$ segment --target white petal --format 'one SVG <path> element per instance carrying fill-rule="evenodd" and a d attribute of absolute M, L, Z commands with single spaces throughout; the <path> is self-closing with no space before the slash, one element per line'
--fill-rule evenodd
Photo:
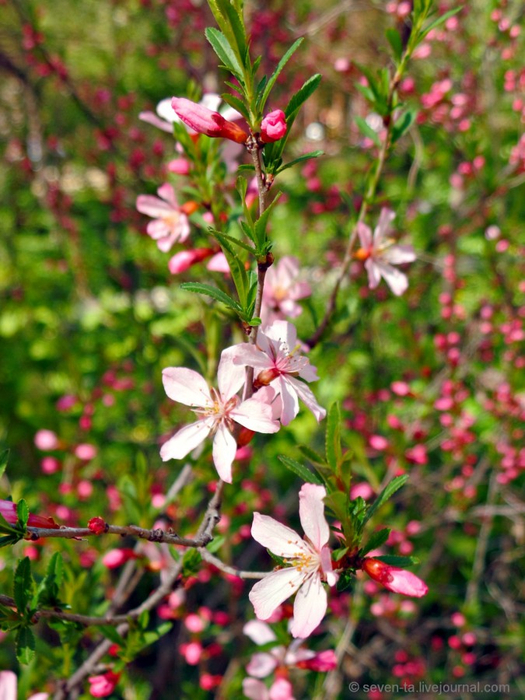
<path fill-rule="evenodd" d="M 294 604 L 294 614 L 290 630 L 293 637 L 298 638 L 306 638 L 315 630 L 322 620 L 325 615 L 327 607 L 327 594 L 322 584 L 319 573 L 316 573 L 301 587 L 297 594 Z"/>
<path fill-rule="evenodd" d="M 170 123 L 158 117 L 152 112 L 147 111 L 139 113 L 139 119 L 145 122 L 149 123 L 166 132 L 171 133 L 174 131 Z"/>
<path fill-rule="evenodd" d="M 303 367 L 299 372 L 299 376 L 307 382 L 318 381 L 319 378 L 317 374 L 317 368 L 309 363 Z"/>
<path fill-rule="evenodd" d="M 315 554 L 308 545 L 295 531 L 272 518 L 272 517 L 255 512 L 253 518 L 253 522 L 251 530 L 252 537 L 263 546 L 278 556 L 284 558 L 294 558 L 300 556 L 309 556 Z"/>
<path fill-rule="evenodd" d="M 173 208 L 166 202 L 153 195 L 138 195 L 136 202 L 136 207 L 139 212 L 154 218 L 162 218 L 162 217 L 173 213 Z"/>
<path fill-rule="evenodd" d="M 280 428 L 280 423 L 273 419 L 272 407 L 254 398 L 250 398 L 242 403 L 234 409 L 230 411 L 230 417 L 237 422 L 250 430 L 262 433 L 276 433 Z"/>
<path fill-rule="evenodd" d="M 234 358 L 237 352 L 238 346 L 233 346 L 223 350 L 218 369 L 218 376 L 217 378 L 219 391 L 224 401 L 227 401 L 236 394 L 245 382 L 246 376 L 246 372 L 242 365 L 234 364 Z"/>
<path fill-rule="evenodd" d="M 200 374 L 193 370 L 182 367 L 168 367 L 163 370 L 162 375 L 164 388 L 168 397 L 187 406 L 208 407 L 213 406 L 213 402 L 211 398 L 208 386 L 204 378 Z"/>
<path fill-rule="evenodd" d="M 408 287 L 408 279 L 406 275 L 394 267 L 386 263 L 382 263 L 378 262 L 377 265 L 382 276 L 392 291 L 396 296 L 400 296 L 405 292 Z"/>
<path fill-rule="evenodd" d="M 180 122 L 180 120 L 174 111 L 171 105 L 171 98 L 166 98 L 157 104 L 156 111 L 159 116 L 166 121 L 170 123 L 176 122 Z M 171 127 L 170 131 L 173 131 L 173 128 Z"/>
<path fill-rule="evenodd" d="M 225 426 L 221 424 L 216 432 L 213 443 L 213 460 L 218 473 L 221 479 L 227 483 L 232 483 L 232 466 L 237 448 L 237 444 L 235 439 Z"/>
<path fill-rule="evenodd" d="M 298 572 L 295 567 L 289 567 L 271 573 L 266 576 L 255 584 L 249 594 L 249 598 L 254 607 L 255 613 L 258 618 L 262 620 L 269 619 L 274 612 L 279 606 L 283 602 L 300 588 L 304 580 L 304 575 Z"/>
<path fill-rule="evenodd" d="M 163 461 L 171 459 L 182 459 L 207 438 L 213 426 L 213 419 L 207 418 L 188 425 L 181 429 L 161 447 L 160 454 Z"/>
<path fill-rule="evenodd" d="M 273 382 L 273 386 L 279 390 L 282 402 L 282 406 L 281 421 L 284 426 L 288 425 L 296 416 L 299 410 L 299 403 L 298 396 L 290 377 L 285 375 L 286 376 L 281 376 Z"/>
<path fill-rule="evenodd" d="M 242 691 L 245 697 L 251 700 L 269 700 L 269 692 L 264 683 L 260 680 L 253 678 L 244 678 L 242 684 Z"/>
<path fill-rule="evenodd" d="M 310 388 L 303 382 L 293 377 L 288 376 L 286 379 L 288 383 L 292 385 L 300 399 L 302 400 L 309 410 L 311 410 L 318 422 L 324 419 L 326 415 L 326 410 L 318 404 L 317 400 Z"/>
<path fill-rule="evenodd" d="M 255 346 L 247 343 L 243 343 L 236 346 L 235 345 L 236 351 L 233 356 L 234 363 L 239 365 L 252 367 L 258 369 L 264 369 L 272 367 L 274 364 L 267 354 Z M 259 338 L 261 335 L 259 332 Z"/>
<path fill-rule="evenodd" d="M 282 320 L 275 320 L 272 325 L 267 327 L 264 332 L 267 337 L 275 341 L 280 346 L 283 342 L 287 347 L 287 353 L 292 352 L 297 344 L 297 333 L 294 325 L 288 321 Z"/>
<path fill-rule="evenodd" d="M 326 490 L 324 486 L 315 484 L 305 483 L 301 488 L 299 495 L 300 503 L 299 508 L 299 512 L 301 524 L 305 533 L 318 552 L 320 552 L 322 548 L 328 541 L 330 534 L 328 524 L 324 515 L 324 502 L 323 500 L 326 496 Z"/>
<path fill-rule="evenodd" d="M 391 264 L 401 264 L 413 262 L 416 258 L 415 251 L 411 245 L 399 245 L 395 244 L 385 249 L 381 255 L 382 259 Z"/>

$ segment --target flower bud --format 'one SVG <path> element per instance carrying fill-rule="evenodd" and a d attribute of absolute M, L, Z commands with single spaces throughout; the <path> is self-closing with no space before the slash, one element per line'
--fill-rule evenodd
<path fill-rule="evenodd" d="M 99 535 L 105 532 L 107 528 L 107 525 L 103 519 L 104 518 L 98 517 L 91 518 L 88 522 L 88 527 L 94 534 Z"/>
<path fill-rule="evenodd" d="M 174 110 L 180 119 L 189 127 L 198 133 L 204 134 L 210 137 L 221 138 L 226 138 L 241 144 L 246 142 L 248 135 L 243 129 L 233 122 L 226 120 L 217 112 L 212 111 L 201 105 L 193 102 L 185 98 L 180 98 L 174 97 L 171 103 Z"/>
<path fill-rule="evenodd" d="M 261 125 L 261 139 L 264 143 L 268 143 L 276 141 L 282 138 L 287 133 L 287 127 L 285 115 L 282 110 L 274 110 L 263 118 Z"/>
<path fill-rule="evenodd" d="M 374 580 L 380 583 L 390 591 L 414 597 L 421 597 L 427 594 L 428 588 L 424 582 L 412 573 L 397 567 L 390 566 L 379 560 L 368 557 L 363 560 L 362 569 Z"/>

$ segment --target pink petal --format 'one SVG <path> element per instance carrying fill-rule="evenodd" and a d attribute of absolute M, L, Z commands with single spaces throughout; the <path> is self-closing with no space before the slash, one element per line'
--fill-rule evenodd
<path fill-rule="evenodd" d="M 270 653 L 254 653 L 246 667 L 246 671 L 252 676 L 258 678 L 265 678 L 273 672 L 277 666 L 277 660 Z"/>
<path fill-rule="evenodd" d="M 233 397 L 245 383 L 246 375 L 245 369 L 237 363 L 234 363 L 234 359 L 237 354 L 239 346 L 233 346 L 226 349 L 222 352 L 217 374 L 218 387 L 222 398 L 226 401 Z"/>
<path fill-rule="evenodd" d="M 251 530 L 252 537 L 263 546 L 282 558 L 292 558 L 305 555 L 310 556 L 312 551 L 302 538 L 293 530 L 277 521 L 271 517 L 255 512 L 253 518 L 253 522 Z"/>
<path fill-rule="evenodd" d="M 212 257 L 207 265 L 207 269 L 225 274 L 230 274 L 230 269 L 227 260 L 222 252 L 216 254 Z"/>
<path fill-rule="evenodd" d="M 317 368 L 309 363 L 299 371 L 299 376 L 303 379 L 308 382 L 316 381 L 320 380 L 317 374 Z"/>
<path fill-rule="evenodd" d="M 380 282 L 381 275 L 379 266 L 374 258 L 370 257 L 365 261 L 364 265 L 366 270 L 368 274 L 369 286 L 370 289 L 376 289 Z"/>
<path fill-rule="evenodd" d="M 280 427 L 279 422 L 273 419 L 273 412 L 271 406 L 263 403 L 254 398 L 250 398 L 242 403 L 236 408 L 230 411 L 230 417 L 245 427 L 255 432 L 266 433 L 274 433 L 279 431 Z"/>
<path fill-rule="evenodd" d="M 173 128 L 171 124 L 163 119 L 159 118 L 155 113 L 148 111 L 139 113 L 139 119 L 146 122 L 151 124 L 160 129 L 166 132 L 171 133 L 173 132 Z"/>
<path fill-rule="evenodd" d="M 8 670 L 0 672 L 0 700 L 17 700 L 17 677 L 14 672 Z"/>
<path fill-rule="evenodd" d="M 300 588 L 303 583 L 304 575 L 298 571 L 295 567 L 289 567 L 271 573 L 266 576 L 255 584 L 249 594 L 249 598 L 254 607 L 255 613 L 258 618 L 262 620 L 268 619 L 279 606 L 283 602 Z"/>
<path fill-rule="evenodd" d="M 256 645 L 263 645 L 276 640 L 276 636 L 271 627 L 264 622 L 254 619 L 246 623 L 243 628 L 243 633 L 249 637 Z"/>
<path fill-rule="evenodd" d="M 330 535 L 330 531 L 324 513 L 324 503 L 323 499 L 327 496 L 325 486 L 307 483 L 301 487 L 299 494 L 300 503 L 299 508 L 300 521 L 306 535 L 317 551 L 321 552 L 322 547 L 327 544 Z"/>
<path fill-rule="evenodd" d="M 307 407 L 314 415 L 318 422 L 324 419 L 326 415 L 326 410 L 319 405 L 313 393 L 305 383 L 293 377 L 287 376 L 286 380 L 288 384 L 291 384 L 297 393 L 297 394 Z"/>
<path fill-rule="evenodd" d="M 272 325 L 265 328 L 264 333 L 267 337 L 275 341 L 279 345 L 283 343 L 288 347 L 285 349 L 286 354 L 293 351 L 297 344 L 297 333 L 294 325 L 286 320 L 275 320 Z"/>
<path fill-rule="evenodd" d="M 309 284 L 305 282 L 299 282 L 295 284 L 290 289 L 290 295 L 289 293 L 291 299 L 298 300 L 310 296 L 312 293 L 311 288 Z"/>
<path fill-rule="evenodd" d="M 234 460 L 237 449 L 237 442 L 228 430 L 225 425 L 221 424 L 216 433 L 213 442 L 213 460 L 218 473 L 221 479 L 227 483 L 232 483 L 232 464 Z"/>
<path fill-rule="evenodd" d="M 290 630 L 291 633 L 294 638 L 306 638 L 316 629 L 324 617 L 327 609 L 327 594 L 322 584 L 319 573 L 315 573 L 299 590 L 295 599 L 294 606 L 294 614 Z"/>
<path fill-rule="evenodd" d="M 401 296 L 405 292 L 408 287 L 408 279 L 406 275 L 387 263 L 378 262 L 376 263 L 382 277 L 383 277 L 393 293 L 397 296 Z"/>
<path fill-rule="evenodd" d="M 139 212 L 144 214 L 153 218 L 162 218 L 162 217 L 173 213 L 173 208 L 166 202 L 153 195 L 138 195 L 136 202 L 136 207 Z"/>
<path fill-rule="evenodd" d="M 282 408 L 281 419 L 282 425 L 287 426 L 296 416 L 299 410 L 299 403 L 297 393 L 295 390 L 290 377 L 285 375 L 277 378 L 272 384 L 280 394 L 282 402 Z"/>
<path fill-rule="evenodd" d="M 395 213 L 387 208 L 383 208 L 380 213 L 380 217 L 377 225 L 374 231 L 374 248 L 378 249 L 389 236 L 391 229 L 391 224 L 395 217 Z"/>
<path fill-rule="evenodd" d="M 267 354 L 255 346 L 247 343 L 243 343 L 235 346 L 236 352 L 234 355 L 234 362 L 239 365 L 252 367 L 258 369 L 266 369 L 274 366 L 274 364 Z M 258 335 L 258 340 L 260 340 L 262 335 L 262 331 Z"/>
<path fill-rule="evenodd" d="M 270 700 L 268 690 L 263 682 L 254 678 L 245 678 L 242 683 L 242 689 L 244 696 L 250 700 Z"/>
<path fill-rule="evenodd" d="M 269 696 L 269 700 L 295 700 L 293 693 L 293 688 L 290 681 L 285 678 L 277 678 L 272 685 L 270 689 Z"/>
<path fill-rule="evenodd" d="M 195 371 L 184 367 L 169 367 L 163 370 L 162 375 L 163 383 L 166 393 L 170 399 L 191 407 L 212 407 L 213 403 L 207 383 L 201 375 Z"/>
<path fill-rule="evenodd" d="M 333 571 L 331 556 L 331 551 L 329 547 L 325 546 L 321 549 L 321 567 L 327 583 L 330 586 L 335 586 L 339 578 L 339 574 Z"/>
<path fill-rule="evenodd" d="M 182 459 L 206 439 L 213 427 L 214 422 L 214 418 L 207 418 L 185 426 L 181 429 L 161 447 L 160 455 L 163 461 L 171 459 Z"/>
<path fill-rule="evenodd" d="M 392 245 L 384 250 L 381 255 L 382 259 L 391 264 L 403 264 L 413 262 L 416 258 L 415 251 L 411 245 Z"/>
<path fill-rule="evenodd" d="M 157 189 L 157 193 L 160 198 L 165 200 L 173 209 L 178 210 L 178 204 L 174 189 L 172 185 L 168 183 L 165 183 Z"/>
<path fill-rule="evenodd" d="M 161 239 L 166 237 L 170 235 L 172 231 L 172 227 L 164 220 L 159 218 L 149 222 L 147 226 L 146 230 L 149 236 L 155 240 Z"/>
<path fill-rule="evenodd" d="M 367 225 L 360 221 L 357 225 L 357 231 L 360 241 L 361 247 L 366 250 L 370 250 L 372 247 L 372 233 L 371 229 Z"/>
<path fill-rule="evenodd" d="M 393 580 L 383 584 L 386 588 L 394 592 L 414 597 L 422 597 L 428 593 L 428 587 L 425 582 L 409 571 L 394 567 L 389 567 L 388 572 Z"/>

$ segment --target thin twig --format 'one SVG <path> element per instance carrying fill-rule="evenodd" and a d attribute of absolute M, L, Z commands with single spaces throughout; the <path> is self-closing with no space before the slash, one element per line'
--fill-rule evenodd
<path fill-rule="evenodd" d="M 214 566 L 224 573 L 238 577 L 242 579 L 261 579 L 268 575 L 271 572 L 244 571 L 226 564 L 212 554 L 205 548 L 200 548 L 199 552 L 204 560 L 208 563 Z"/>

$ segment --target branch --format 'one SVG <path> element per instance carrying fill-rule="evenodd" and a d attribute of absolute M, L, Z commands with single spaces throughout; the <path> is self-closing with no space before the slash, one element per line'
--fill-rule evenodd
<path fill-rule="evenodd" d="M 198 549 L 204 561 L 214 566 L 221 571 L 227 574 L 238 577 L 242 579 L 261 579 L 268 575 L 271 572 L 258 572 L 244 571 L 228 565 L 223 562 L 212 554 L 205 548 Z"/>

